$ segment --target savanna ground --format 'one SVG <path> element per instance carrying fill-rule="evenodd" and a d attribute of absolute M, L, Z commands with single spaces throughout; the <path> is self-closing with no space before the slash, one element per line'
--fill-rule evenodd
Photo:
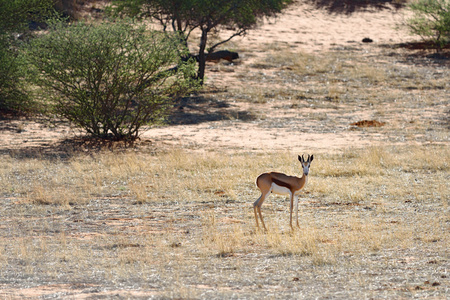
<path fill-rule="evenodd" d="M 178 104 L 170 126 L 151 128 L 134 147 L 124 148 L 119 145 L 99 145 L 80 138 L 68 125 L 9 119 L 1 121 L 0 174 L 0 297 L 6 299 L 47 298 L 91 299 L 160 298 L 194 299 L 199 298 L 395 299 L 418 298 L 445 299 L 450 295 L 449 231 L 450 227 L 449 59 L 427 51 L 410 49 L 401 44 L 412 38 L 392 29 L 399 12 L 393 9 L 365 11 L 346 16 L 330 14 L 322 8 L 297 4 L 273 24 L 266 24 L 245 38 L 231 44 L 241 55 L 239 62 L 210 64 L 206 88 L 199 96 Z M 300 165 L 296 158 L 301 153 L 314 153 L 309 182 L 300 198 L 299 228 L 292 232 L 289 227 L 289 207 L 286 197 L 271 196 L 262 206 L 268 233 L 256 231 L 252 203 L 260 196 L 253 182 L 259 173 L 271 170 L 300 175 Z M 350 125 L 363 120 L 376 121 L 377 127 Z M 374 43 L 362 44 L 363 33 L 374 39 Z M 318 26 L 302 30 L 314 21 Z"/>

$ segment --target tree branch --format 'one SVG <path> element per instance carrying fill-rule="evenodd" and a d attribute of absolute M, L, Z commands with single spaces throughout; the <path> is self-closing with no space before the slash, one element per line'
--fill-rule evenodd
<path fill-rule="evenodd" d="M 241 29 L 241 30 L 237 32 L 232 35 L 227 39 L 219 42 L 208 48 L 208 53 L 213 52 L 215 48 L 223 44 L 228 42 L 229 41 L 233 38 L 237 36 L 240 36 L 245 34 L 247 30 L 248 29 Z"/>

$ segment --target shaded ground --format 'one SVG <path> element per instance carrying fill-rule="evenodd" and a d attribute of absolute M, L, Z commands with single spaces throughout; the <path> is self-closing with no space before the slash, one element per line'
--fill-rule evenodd
<path fill-rule="evenodd" d="M 351 14 L 359 11 L 374 10 L 383 10 L 395 8 L 395 9 L 399 9 L 405 7 L 406 1 L 380 0 L 321 0 L 310 0 L 309 2 L 317 8 L 326 10 L 332 14 Z"/>

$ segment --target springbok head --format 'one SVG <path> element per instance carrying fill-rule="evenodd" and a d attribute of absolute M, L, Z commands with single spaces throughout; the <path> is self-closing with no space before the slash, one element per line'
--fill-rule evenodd
<path fill-rule="evenodd" d="M 308 177 L 310 165 L 313 160 L 314 156 L 312 154 L 310 157 L 309 153 L 307 159 L 304 158 L 304 155 L 300 156 L 299 154 L 298 156 L 298 160 L 301 162 L 303 170 L 303 174 Z"/>

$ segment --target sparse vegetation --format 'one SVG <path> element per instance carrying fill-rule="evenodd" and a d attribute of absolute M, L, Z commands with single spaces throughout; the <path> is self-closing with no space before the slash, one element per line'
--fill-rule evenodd
<path fill-rule="evenodd" d="M 339 277 L 348 286 L 359 286 L 355 295 L 361 297 L 375 292 L 375 281 L 362 272 L 374 272 L 378 278 L 376 285 L 392 284 L 402 288 L 388 295 L 406 296 L 426 280 L 417 276 L 406 283 L 394 283 L 380 273 L 407 265 L 433 266 L 435 274 L 424 279 L 444 285 L 447 281 L 445 255 L 449 241 L 448 214 L 450 155 L 448 147 L 374 147 L 367 150 L 352 150 L 339 154 L 319 154 L 311 171 L 310 184 L 301 198 L 300 211 L 301 229 L 291 233 L 288 224 L 288 206 L 285 197 L 273 197 L 265 203 L 266 223 L 270 231 L 266 234 L 256 231 L 251 204 L 258 196 L 252 178 L 265 169 L 267 160 L 273 162 L 273 169 L 291 171 L 296 160 L 287 153 L 248 154 L 244 153 L 190 153 L 182 149 L 155 154 L 127 152 L 121 153 L 104 152 L 94 155 L 75 155 L 66 161 L 50 161 L 32 158 L 3 157 L 0 164 L 3 202 L 0 225 L 9 227 L 1 236 L 0 262 L 5 280 L 14 278 L 15 282 L 32 281 L 37 275 L 41 284 L 64 280 L 68 284 L 81 281 L 107 289 L 132 280 L 134 284 L 145 286 L 150 280 L 160 296 L 175 297 L 200 295 L 199 285 L 213 285 L 218 275 L 231 289 L 218 292 L 224 297 L 232 296 L 237 288 L 241 296 L 254 295 L 252 287 L 267 281 L 266 285 L 278 284 L 278 279 L 290 287 L 278 294 L 286 297 L 293 294 L 294 277 L 303 282 L 311 271 L 316 273 L 318 286 L 324 284 L 331 272 L 349 268 L 355 271 Z M 353 274 L 360 274 L 359 279 L 372 283 L 361 288 Z M 443 296 L 444 290 L 434 287 L 435 294 Z"/>

